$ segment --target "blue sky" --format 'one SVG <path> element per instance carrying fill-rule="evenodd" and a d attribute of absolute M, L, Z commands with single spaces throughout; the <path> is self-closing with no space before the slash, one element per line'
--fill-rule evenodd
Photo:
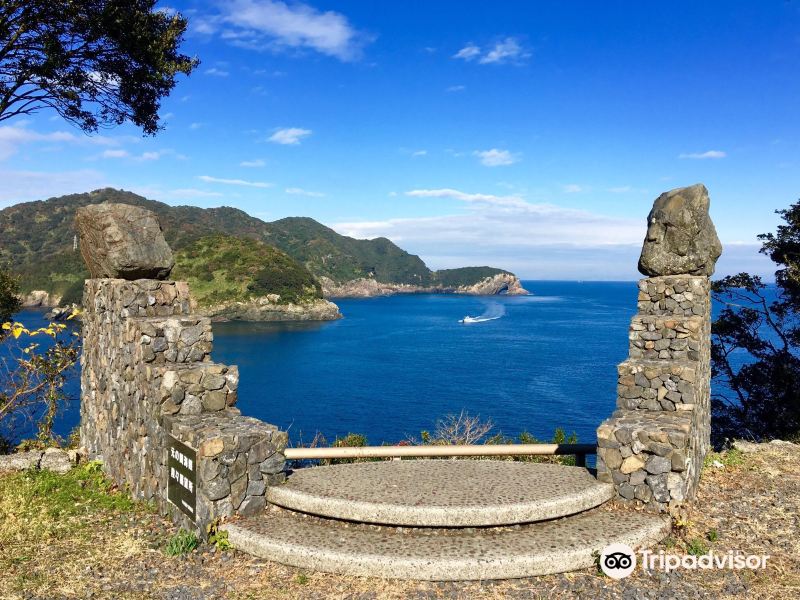
<path fill-rule="evenodd" d="M 225 2 L 168 2 L 163 9 L 181 11 L 191 23 L 183 51 L 203 61 L 191 78 L 183 78 L 161 109 L 167 129 L 151 139 L 126 126 L 87 136 L 44 111 L 32 118 L 5 122 L 0 131 L 0 206 L 107 186 L 128 189 L 171 204 L 231 205 L 267 220 L 293 215 L 311 216 L 345 234 L 363 237 L 385 235 L 435 268 L 487 263 L 512 270 L 525 278 L 632 279 L 649 209 L 659 192 L 703 181 L 711 192 L 713 218 L 725 248 L 717 274 L 746 270 L 769 274 L 770 264 L 756 253 L 756 234 L 774 229 L 778 221 L 773 211 L 800 200 L 800 1 L 618 2 L 421 2 L 281 2 L 269 0 L 232 0 Z"/>

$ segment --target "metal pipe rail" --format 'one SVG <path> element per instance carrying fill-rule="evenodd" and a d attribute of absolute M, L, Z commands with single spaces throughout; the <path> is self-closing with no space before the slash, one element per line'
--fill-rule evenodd
<path fill-rule="evenodd" d="M 596 454 L 596 444 L 488 444 L 484 445 L 431 445 L 409 446 L 382 446 L 307 448 L 287 448 L 283 453 L 288 460 L 311 459 L 342 459 L 365 458 L 426 457 L 491 456 L 534 455 L 538 456 L 561 455 L 576 455 L 576 465 L 585 466 L 586 454 Z"/>

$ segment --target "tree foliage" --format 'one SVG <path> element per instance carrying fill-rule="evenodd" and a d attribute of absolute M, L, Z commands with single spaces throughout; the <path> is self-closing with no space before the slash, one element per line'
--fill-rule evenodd
<path fill-rule="evenodd" d="M 764 284 L 760 277 L 744 273 L 726 277 L 714 283 L 715 298 L 724 306 L 713 326 L 712 373 L 716 383 L 712 400 L 713 418 L 713 434 L 717 445 L 733 437 L 761 440 L 777 438 L 797 439 L 800 435 L 800 287 L 800 201 L 788 209 L 777 211 L 784 222 L 775 233 L 761 234 L 762 252 L 778 266 L 775 287 Z"/>
<path fill-rule="evenodd" d="M 18 441 L 21 433 L 28 430 L 32 424 L 36 428 L 38 442 L 47 443 L 53 441 L 53 426 L 58 413 L 68 399 L 63 390 L 65 382 L 79 358 L 80 336 L 76 331 L 69 331 L 66 325 L 56 323 L 31 331 L 20 323 L 3 322 L 0 327 L 6 334 L 1 343 L 0 351 L 0 447 L 11 441 Z"/>
<path fill-rule="evenodd" d="M 45 107 L 53 108 L 62 117 L 90 133 L 102 126 L 118 125 L 129 120 L 150 135 L 159 131 L 159 102 L 174 88 L 177 74 L 189 74 L 199 62 L 178 52 L 188 23 L 181 15 L 155 10 L 156 0 L 3 0 L 0 4 L 0 121 L 33 113 Z"/>
<path fill-rule="evenodd" d="M 13 314 L 19 310 L 22 305 L 18 296 L 19 292 L 19 287 L 17 279 L 6 269 L 0 263 L 0 324 L 9 320 Z M 2 337 L 2 333 L 0 333 L 0 338 Z"/>

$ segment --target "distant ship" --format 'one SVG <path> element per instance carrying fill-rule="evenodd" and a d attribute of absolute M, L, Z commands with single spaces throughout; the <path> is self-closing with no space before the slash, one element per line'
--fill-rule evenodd
<path fill-rule="evenodd" d="M 481 319 L 477 317 L 465 316 L 463 319 L 459 320 L 459 323 L 465 323 L 463 324 L 479 322 L 484 319 Z"/>

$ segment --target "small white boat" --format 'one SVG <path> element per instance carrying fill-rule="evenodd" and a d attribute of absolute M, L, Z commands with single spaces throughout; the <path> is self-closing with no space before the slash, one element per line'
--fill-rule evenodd
<path fill-rule="evenodd" d="M 463 324 L 479 322 L 481 320 L 477 317 L 465 316 L 463 319 L 459 320 L 459 323 L 463 323 Z"/>

